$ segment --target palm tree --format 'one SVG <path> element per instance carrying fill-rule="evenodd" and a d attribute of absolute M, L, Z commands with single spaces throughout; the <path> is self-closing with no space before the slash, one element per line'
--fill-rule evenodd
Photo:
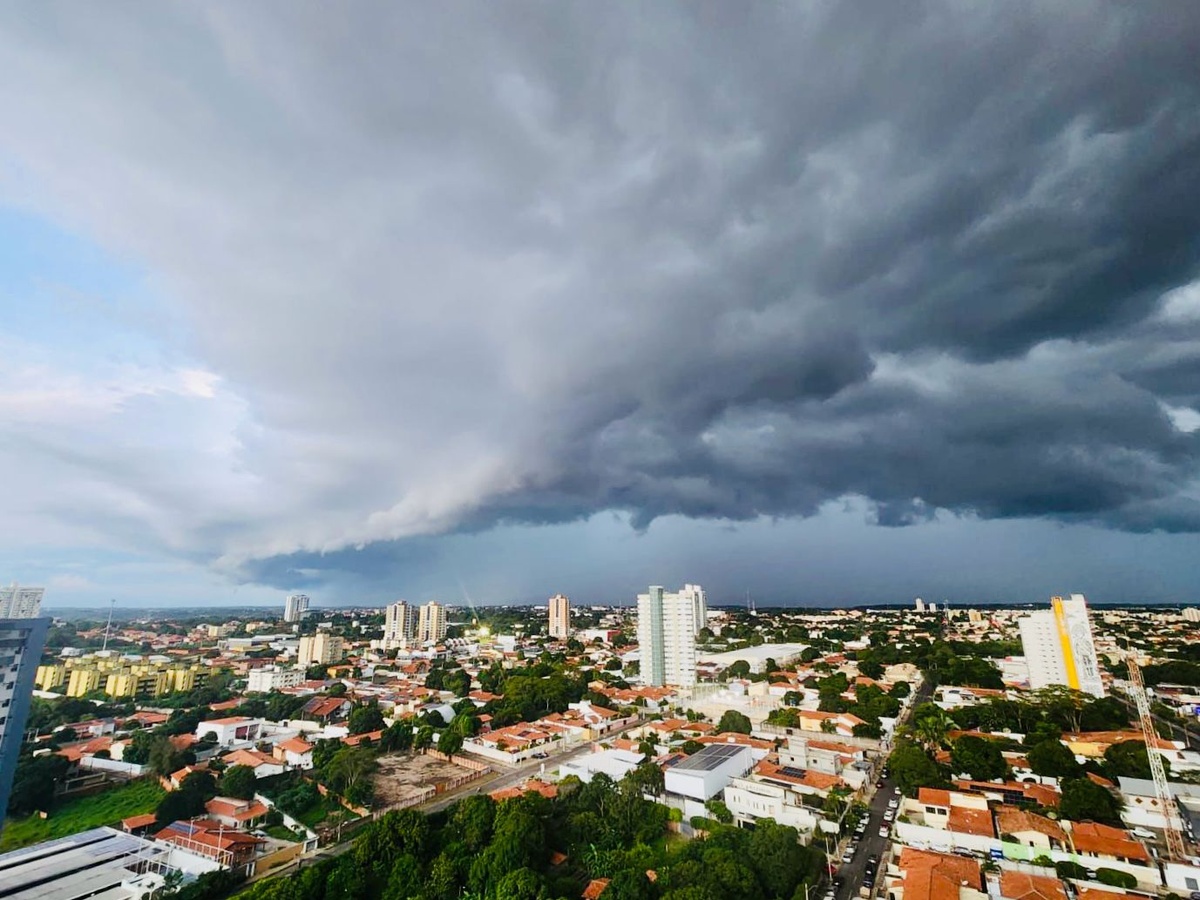
<path fill-rule="evenodd" d="M 936 749 L 941 747 L 944 742 L 947 732 L 956 725 L 941 708 L 933 704 L 927 704 L 914 713 L 914 732 L 926 749 Z"/>

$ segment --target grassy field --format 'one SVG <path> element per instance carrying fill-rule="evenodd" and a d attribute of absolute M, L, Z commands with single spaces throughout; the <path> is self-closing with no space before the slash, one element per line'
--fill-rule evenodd
<path fill-rule="evenodd" d="M 165 793 L 159 785 L 151 780 L 140 780 L 101 793 L 70 800 L 55 808 L 47 819 L 41 819 L 35 815 L 24 819 L 8 819 L 0 839 L 0 853 L 50 839 L 61 837 L 103 825 L 118 825 L 122 819 L 139 814 L 153 812 Z"/>

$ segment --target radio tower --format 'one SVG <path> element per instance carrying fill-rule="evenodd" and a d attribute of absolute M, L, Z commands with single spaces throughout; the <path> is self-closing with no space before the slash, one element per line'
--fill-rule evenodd
<path fill-rule="evenodd" d="M 1132 691 L 1136 702 L 1154 785 L 1156 798 L 1165 818 L 1166 824 L 1164 832 L 1169 859 L 1182 860 L 1187 854 L 1182 832 L 1180 828 L 1175 802 L 1171 794 L 1161 756 L 1156 749 L 1158 736 L 1154 726 L 1149 700 L 1138 664 L 1133 657 L 1128 657 L 1127 665 Z"/>

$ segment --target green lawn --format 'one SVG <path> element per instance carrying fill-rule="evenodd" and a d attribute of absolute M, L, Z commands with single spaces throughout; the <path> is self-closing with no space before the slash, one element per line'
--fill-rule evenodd
<path fill-rule="evenodd" d="M 119 826 L 120 820 L 134 815 L 153 812 L 166 792 L 154 781 L 148 779 L 133 782 L 96 794 L 67 801 L 53 809 L 46 820 L 35 815 L 22 819 L 8 819 L 0 839 L 0 852 L 5 852 L 42 841 L 65 836 L 103 825 Z"/>
<path fill-rule="evenodd" d="M 281 840 L 291 842 L 298 842 L 300 839 L 294 832 L 282 825 L 271 825 L 263 828 L 262 830 L 272 837 Z"/>

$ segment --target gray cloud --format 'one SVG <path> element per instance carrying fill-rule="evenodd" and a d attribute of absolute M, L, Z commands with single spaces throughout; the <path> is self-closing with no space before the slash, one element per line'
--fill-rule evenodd
<path fill-rule="evenodd" d="M 1200 402 L 1200 291 L 1167 316 L 1162 297 L 1200 277 L 1200 81 L 1200 13 L 1190 7 L 1020 4 L 991 9 L 922 2 L 878 6 L 665 4 L 638 7 L 360 4 L 339 16 L 314 3 L 96 8 L 49 4 L 7 10 L 0 40 L 0 82 L 21 87 L 4 97 L 0 151 L 12 172 L 4 197 L 79 227 L 148 271 L 161 294 L 182 310 L 186 339 L 159 338 L 221 377 L 211 431 L 163 456 L 148 435 L 162 420 L 137 418 L 128 441 L 70 461 L 135 499 L 120 520 L 176 553 L 284 581 L 291 557 L 514 522 L 564 522 L 614 508 L 642 527 L 662 515 L 743 519 L 810 515 L 840 496 L 868 497 L 882 525 L 922 522 L 939 509 L 991 518 L 1047 517 L 1132 530 L 1200 531 L 1199 440 L 1185 412 Z M 106 517 L 101 496 L 70 499 L 81 519 Z"/>

